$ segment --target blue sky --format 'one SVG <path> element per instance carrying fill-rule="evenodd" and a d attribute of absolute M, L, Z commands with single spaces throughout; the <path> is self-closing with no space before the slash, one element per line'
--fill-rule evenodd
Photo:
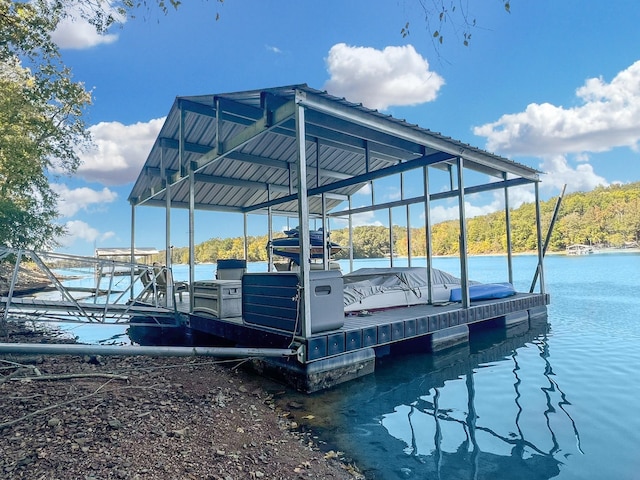
<path fill-rule="evenodd" d="M 511 1 L 511 13 L 506 13 L 500 0 L 469 2 L 468 15 L 477 20 L 469 47 L 462 46 L 462 28 L 448 21 L 442 46 L 436 47 L 424 19 L 419 0 L 282 1 L 236 0 L 216 1 L 192 0 L 168 15 L 144 10 L 99 38 L 83 21 L 67 22 L 54 34 L 66 63 L 72 68 L 75 80 L 83 81 L 94 97 L 86 118 L 94 139 L 93 149 L 79 153 L 84 163 L 73 178 L 62 177 L 52 180 L 60 198 L 61 221 L 70 233 L 60 251 L 91 255 L 95 247 L 118 247 L 130 245 L 130 207 L 126 199 L 175 96 L 221 93 L 303 83 L 465 142 L 495 152 L 545 172 L 540 189 L 544 200 L 558 194 L 566 182 L 568 191 L 589 191 L 597 186 L 640 181 L 640 1 L 563 0 Z M 136 245 L 164 248 L 164 210 L 150 207 L 136 209 Z M 196 228 L 196 243 L 211 237 L 242 236 L 241 223 L 220 215 L 206 217 L 204 226 Z M 172 245 L 188 245 L 186 215 L 178 212 L 172 220 Z M 486 213 L 502 206 L 494 197 L 470 199 L 470 215 Z M 441 206 L 432 214 L 436 220 L 449 218 L 457 209 Z M 530 190 L 513 195 L 512 204 L 532 200 Z M 409 21 L 409 36 L 403 37 L 399 31 Z"/>

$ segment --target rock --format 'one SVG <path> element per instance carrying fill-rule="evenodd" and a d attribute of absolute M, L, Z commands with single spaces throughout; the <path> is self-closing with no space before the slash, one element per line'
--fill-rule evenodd
<path fill-rule="evenodd" d="M 108 424 L 111 428 L 115 429 L 119 429 L 122 427 L 122 423 L 117 418 L 113 418 L 113 417 L 108 420 Z"/>
<path fill-rule="evenodd" d="M 61 420 L 60 419 L 56 417 L 53 417 L 49 419 L 47 423 L 49 427 L 55 427 L 60 425 L 61 424 Z"/>
<path fill-rule="evenodd" d="M 188 427 L 185 427 L 185 428 L 177 430 L 172 430 L 171 433 L 174 436 L 180 438 L 184 437 L 186 434 Z"/>
<path fill-rule="evenodd" d="M 290 429 L 291 416 L 287 421 L 282 416 L 282 409 L 301 407 L 296 401 L 288 408 L 286 392 L 282 391 L 282 400 L 276 404 L 271 393 L 281 391 L 264 379 L 253 377 L 240 370 L 218 365 L 208 359 L 139 357 L 109 357 L 107 362 L 88 356 L 87 363 L 79 362 L 82 356 L 44 356 L 44 363 L 37 365 L 44 375 L 96 372 L 125 374 L 129 380 L 124 383 L 97 378 L 65 379 L 54 382 L 0 382 L 0 409 L 6 421 L 24 418 L 17 424 L 0 431 L 0 478 L 30 479 L 57 478 L 95 480 L 99 478 L 152 480 L 179 479 L 226 480 L 240 478 L 327 478 L 335 480 L 353 480 L 357 477 L 334 459 L 324 460 L 321 452 L 309 448 L 306 439 Z M 28 417 L 24 415 L 55 405 L 63 405 L 47 413 Z M 314 466 L 300 475 L 294 468 L 302 469 L 309 460 Z M 13 341 L 24 341 L 24 337 L 13 337 Z"/>

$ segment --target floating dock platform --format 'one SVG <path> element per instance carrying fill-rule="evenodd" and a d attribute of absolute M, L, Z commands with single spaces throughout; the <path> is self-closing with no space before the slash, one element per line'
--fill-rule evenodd
<path fill-rule="evenodd" d="M 242 92 L 176 97 L 128 199 L 132 208 L 132 242 L 135 246 L 135 214 L 137 207 L 150 206 L 165 208 L 165 267 L 170 274 L 172 260 L 171 217 L 174 208 L 188 209 L 189 229 L 189 279 L 181 278 L 189 290 L 179 300 L 170 281 L 164 290 L 168 309 L 175 307 L 185 315 L 185 329 L 197 342 L 208 335 L 240 347 L 295 348 L 297 354 L 283 360 L 267 359 L 256 361 L 256 369 L 286 380 L 302 391 L 313 392 L 375 371 L 375 358 L 418 345 L 433 352 L 468 340 L 471 325 L 498 324 L 504 329 L 545 313 L 549 298 L 544 290 L 543 247 L 539 201 L 540 171 L 302 84 Z M 390 268 L 401 251 L 393 231 L 405 227 L 407 264 L 412 268 L 412 255 L 426 258 L 426 278 L 431 280 L 433 243 L 431 217 L 435 202 L 446 202 L 447 210 L 456 205 L 457 252 L 460 262 L 459 301 L 443 305 L 428 280 L 423 305 L 363 312 L 345 316 L 341 278 L 331 274 L 335 265 L 335 239 L 330 238 L 331 230 L 348 225 L 348 244 L 343 246 L 352 272 L 355 255 L 364 245 L 353 245 L 354 222 L 362 215 L 388 227 L 388 241 L 377 253 L 388 256 Z M 483 201 L 495 203 L 497 193 L 502 195 L 505 215 L 504 236 L 499 241 L 507 258 L 503 282 L 513 285 L 509 189 L 529 188 L 535 199 L 530 226 L 517 225 L 535 233 L 538 257 L 532 289 L 508 297 L 473 301 L 468 270 L 466 204 Z M 196 230 L 202 227 L 209 237 L 232 237 L 224 222 L 196 222 L 196 213 L 201 211 L 240 215 L 244 224 L 244 262 L 257 256 L 249 251 L 249 219 L 260 218 L 260 229 L 267 234 L 267 272 L 248 274 L 241 269 L 239 276 L 196 281 L 195 270 L 196 260 Z M 274 233 L 287 232 L 286 252 L 273 246 L 280 241 Z M 424 221 L 419 244 L 414 243 L 415 222 Z M 286 253 L 289 272 L 283 272 L 275 258 Z M 379 182 L 389 195 L 375 195 Z M 234 262 L 241 254 L 228 252 Z M 299 226 L 289 230 L 289 222 Z"/>
<path fill-rule="evenodd" d="M 519 293 L 508 298 L 476 301 L 468 308 L 462 308 L 459 303 L 438 306 L 430 305 L 418 305 L 371 312 L 367 314 L 346 316 L 341 327 L 318 332 L 303 340 L 290 331 L 249 324 L 240 317 L 220 319 L 208 314 L 189 314 L 189 328 L 194 339 L 199 343 L 206 343 L 209 336 L 225 339 L 241 347 L 260 345 L 264 347 L 277 348 L 297 347 L 299 352 L 297 358 L 269 358 L 253 360 L 253 367 L 263 374 L 305 392 L 318 391 L 375 372 L 376 359 L 387 355 L 409 351 L 437 352 L 469 341 L 470 331 L 479 326 L 507 329 L 528 324 L 531 319 L 546 316 L 549 295 Z M 215 343 L 215 339 L 209 338 L 209 342 Z"/>

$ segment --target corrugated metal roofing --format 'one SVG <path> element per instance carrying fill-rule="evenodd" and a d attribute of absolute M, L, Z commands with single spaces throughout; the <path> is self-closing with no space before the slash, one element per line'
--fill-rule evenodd
<path fill-rule="evenodd" d="M 296 212 L 298 205 L 293 196 L 297 188 L 298 143 L 296 137 L 296 109 L 298 105 L 304 106 L 307 170 L 307 188 L 324 187 L 327 192 L 326 205 L 329 212 L 347 196 L 357 192 L 365 181 L 364 175 L 402 164 L 406 166 L 425 164 L 438 168 L 445 168 L 462 156 L 466 168 L 502 178 L 504 173 L 532 182 L 539 181 L 537 170 L 430 131 L 303 85 L 294 85 L 253 91 L 176 98 L 129 197 L 131 204 L 166 205 L 166 182 L 171 182 L 170 193 L 173 207 L 188 208 L 190 191 L 188 177 L 190 169 L 195 173 L 195 209 L 247 212 L 257 210 L 269 205 L 282 212 Z M 309 213 L 321 214 L 322 210 L 320 197 L 309 198 Z"/>

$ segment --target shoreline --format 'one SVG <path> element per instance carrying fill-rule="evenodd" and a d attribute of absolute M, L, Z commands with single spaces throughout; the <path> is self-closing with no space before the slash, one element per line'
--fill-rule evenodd
<path fill-rule="evenodd" d="M 640 248 L 609 248 L 599 249 L 594 247 L 594 254 L 640 254 Z M 469 254 L 468 257 L 506 257 L 507 253 L 482 253 L 480 254 Z M 537 251 L 522 252 L 512 253 L 512 256 L 538 256 Z M 559 255 L 568 256 L 565 251 L 547 251 L 544 256 L 554 256 Z M 354 261 L 388 260 L 388 257 L 374 257 L 370 258 L 362 258 L 354 259 Z M 431 258 L 458 258 L 460 255 L 435 255 Z M 198 262 L 195 266 L 216 266 L 216 262 Z M 266 260 L 258 260 L 256 261 L 248 261 L 248 263 L 266 263 Z M 409 257 L 400 255 L 393 258 L 405 260 Z M 173 266 L 188 266 L 188 264 L 182 263 L 174 263 Z M 413 256 L 412 259 L 425 259 L 425 256 Z M 348 258 L 339 258 L 335 261 L 348 261 Z"/>
<path fill-rule="evenodd" d="M 300 405 L 288 400 L 286 387 L 238 368 L 244 362 L 186 357 L 31 355 L 0 355 L 0 447 L 4 453 L 0 460 L 0 473 L 15 479 L 58 478 L 161 480 L 168 478 L 203 479 L 309 478 L 360 479 L 365 477 L 343 455 L 332 450 L 323 451 L 296 413 Z M 32 330 L 10 320 L 7 324 L 9 341 L 16 343 L 75 343 L 70 339 Z"/>

